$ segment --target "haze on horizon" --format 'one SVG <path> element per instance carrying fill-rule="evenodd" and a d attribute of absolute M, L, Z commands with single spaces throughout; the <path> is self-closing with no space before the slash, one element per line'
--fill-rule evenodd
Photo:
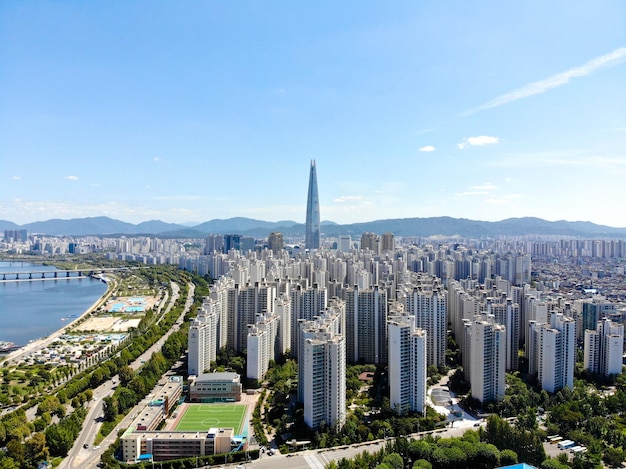
<path fill-rule="evenodd" d="M 585 221 L 626 228 L 626 112 L 626 4 L 616 0 L 590 3 L 552 2 L 397 2 L 391 6 L 372 1 L 231 3 L 227 2 L 94 2 L 6 0 L 0 3 L 0 217 L 21 225 L 42 220 L 106 216 L 135 224 L 156 219 L 171 223 L 202 222 L 239 216 L 269 221 L 290 220 L 305 222 L 309 161 L 316 159 L 321 219 L 344 224 L 384 219 L 445 216 L 490 221 L 529 216 L 551 220 Z"/>

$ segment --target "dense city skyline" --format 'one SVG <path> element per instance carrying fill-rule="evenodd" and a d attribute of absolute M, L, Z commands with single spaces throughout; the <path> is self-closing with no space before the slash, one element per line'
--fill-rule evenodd
<path fill-rule="evenodd" d="M 626 71 L 626 5 L 615 0 L 591 4 L 533 1 L 515 4 L 487 1 L 469 6 L 462 2 L 432 3 L 399 2 L 393 8 L 374 2 L 244 4 L 189 2 L 182 6 L 161 2 L 117 2 L 104 4 L 42 1 L 32 4 L 10 0 L 0 4 L 0 162 L 0 218 L 22 224 L 45 220 L 105 216 L 132 223 L 156 219 L 177 224 L 238 217 L 305 222 L 307 162 L 316 159 L 321 219 L 344 224 L 391 218 L 447 216 L 492 221 L 529 215 L 549 220 L 589 221 L 615 227 L 626 227 L 626 213 L 614 210 L 625 197 L 626 143 L 625 91 Z"/>

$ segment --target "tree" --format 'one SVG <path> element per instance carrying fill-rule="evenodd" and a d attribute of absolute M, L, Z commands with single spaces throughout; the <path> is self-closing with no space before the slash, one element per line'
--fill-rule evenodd
<path fill-rule="evenodd" d="M 432 469 L 432 464 L 426 460 L 424 459 L 420 459 L 416 461 L 415 461 L 413 465 L 413 469 Z"/>
<path fill-rule="evenodd" d="M 565 465 L 558 461 L 559 460 L 549 458 L 542 462 L 540 469 L 569 469 L 569 465 Z"/>
<path fill-rule="evenodd" d="M 25 452 L 24 447 L 20 441 L 16 439 L 13 439 L 8 442 L 6 446 L 7 450 L 7 455 L 15 461 L 20 466 L 24 464 L 25 460 Z"/>
<path fill-rule="evenodd" d="M 509 449 L 505 449 L 500 452 L 500 465 L 505 466 L 514 465 L 518 463 L 518 458 L 517 454 L 513 451 Z"/>
<path fill-rule="evenodd" d="M 28 465 L 35 467 L 40 462 L 47 461 L 49 454 L 49 450 L 47 446 L 46 438 L 43 433 L 35 433 L 25 444 L 25 458 Z"/>
<path fill-rule="evenodd" d="M 119 378 L 122 385 L 125 386 L 134 378 L 135 374 L 135 371 L 130 367 L 128 366 L 124 366 L 119 368 L 118 373 Z"/>
<path fill-rule="evenodd" d="M 114 422 L 116 419 L 119 412 L 118 403 L 117 399 L 113 396 L 104 398 L 103 403 L 104 420 L 108 422 Z"/>
<path fill-rule="evenodd" d="M 383 459 L 382 464 L 386 464 L 388 465 L 390 469 L 403 469 L 404 465 L 404 463 L 402 457 L 397 453 L 393 453 L 386 455 Z"/>
<path fill-rule="evenodd" d="M 12 458 L 8 456 L 2 457 L 0 454 L 0 469 L 19 469 L 19 466 L 17 462 Z"/>

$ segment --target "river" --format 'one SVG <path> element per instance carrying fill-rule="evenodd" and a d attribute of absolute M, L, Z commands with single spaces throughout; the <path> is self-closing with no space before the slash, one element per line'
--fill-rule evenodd
<path fill-rule="evenodd" d="M 17 345 L 24 345 L 33 340 L 48 336 L 81 315 L 107 291 L 107 284 L 88 277 L 66 279 L 0 282 L 0 341 L 13 342 Z M 0 261 L 0 272 L 26 272 L 32 270 L 56 270 L 55 267 L 22 263 Z"/>

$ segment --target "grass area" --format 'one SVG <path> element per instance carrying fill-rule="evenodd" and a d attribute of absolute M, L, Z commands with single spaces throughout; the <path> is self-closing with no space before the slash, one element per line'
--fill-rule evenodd
<path fill-rule="evenodd" d="M 243 428 L 243 424 L 247 409 L 247 406 L 238 404 L 192 404 L 188 405 L 176 428 L 176 431 L 205 431 L 211 428 L 233 428 L 236 436 L 240 434 Z"/>

